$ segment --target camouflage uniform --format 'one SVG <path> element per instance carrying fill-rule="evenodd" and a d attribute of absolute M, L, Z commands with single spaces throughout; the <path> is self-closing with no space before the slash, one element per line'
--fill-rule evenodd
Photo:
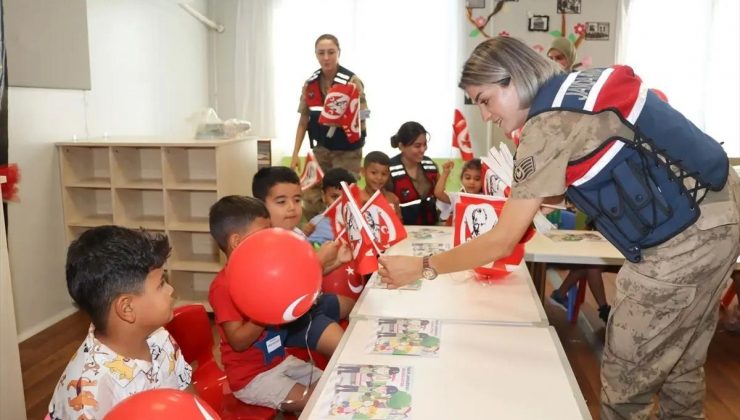
<path fill-rule="evenodd" d="M 601 413 L 603 419 L 648 418 L 652 409 L 652 396 L 657 393 L 660 404 L 660 417 L 703 418 L 704 376 L 703 365 L 716 325 L 721 294 L 733 270 L 739 251 L 740 231 L 738 210 L 740 206 L 740 180 L 733 169 L 728 167 L 729 175 L 726 186 L 720 191 L 708 192 L 701 204 L 701 216 L 695 223 L 667 242 L 643 251 L 643 260 L 639 263 L 626 262 L 617 275 L 617 294 L 606 330 L 606 338 L 601 367 L 602 399 Z M 532 117 L 525 126 L 516 158 L 517 162 L 526 162 L 512 190 L 512 198 L 530 198 L 562 195 L 566 190 L 565 173 L 568 162 L 584 157 L 613 135 L 632 138 L 631 129 L 621 123 L 614 113 L 590 115 L 564 111 L 551 111 Z"/>
<path fill-rule="evenodd" d="M 335 167 L 343 168 L 349 171 L 355 178 L 359 177 L 362 155 L 362 148 L 351 150 L 330 150 L 322 146 L 316 146 L 312 150 L 320 166 L 324 172 Z M 316 186 L 303 192 L 303 212 L 305 217 L 309 220 L 324 210 L 325 206 L 322 199 L 322 187 Z M 361 89 L 360 98 L 360 109 L 363 110 L 367 109 L 367 105 L 362 81 L 355 75 L 348 81 L 357 85 Z M 305 99 L 307 83 L 304 83 L 299 103 L 298 112 L 302 115 L 309 115 L 309 110 Z M 324 86 L 322 83 L 321 88 L 323 95 L 326 95 L 330 86 Z M 365 131 L 365 121 L 361 119 L 361 129 Z"/>

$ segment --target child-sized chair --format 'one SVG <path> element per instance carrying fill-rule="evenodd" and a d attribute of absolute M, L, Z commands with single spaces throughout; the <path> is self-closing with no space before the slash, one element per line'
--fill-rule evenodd
<path fill-rule="evenodd" d="M 729 288 L 728 289 L 725 293 L 721 301 L 721 306 L 725 308 L 729 308 L 730 305 L 736 294 L 736 290 L 734 284 L 731 283 Z M 737 298 L 739 299 L 739 303 L 738 303 L 740 306 L 740 296 Z"/>
<path fill-rule="evenodd" d="M 234 397 L 228 386 L 226 375 L 216 362 L 213 355 L 213 348 L 214 344 L 211 325 L 204 306 L 196 303 L 175 308 L 173 318 L 165 327 L 177 342 L 186 361 L 194 365 L 192 382 L 197 394 L 217 411 L 223 420 L 270 420 L 277 414 L 276 410 L 266 407 L 245 404 Z"/>

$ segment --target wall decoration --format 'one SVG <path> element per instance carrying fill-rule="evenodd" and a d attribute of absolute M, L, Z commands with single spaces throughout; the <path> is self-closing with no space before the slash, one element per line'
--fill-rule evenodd
<path fill-rule="evenodd" d="M 473 17 L 473 7 L 467 6 L 470 2 L 466 0 L 466 10 L 468 20 L 475 28 L 470 32 L 469 36 L 472 38 L 476 37 L 482 34 L 485 38 L 490 38 L 491 36 L 487 34 L 484 28 L 490 22 L 494 15 L 498 14 L 502 9 L 505 1 L 497 1 L 492 12 L 488 16 L 483 16 Z M 483 1 L 484 7 L 485 5 L 485 1 Z M 472 3 L 476 3 L 473 0 Z"/>
<path fill-rule="evenodd" d="M 586 27 L 585 38 L 588 40 L 600 40 L 604 41 L 609 40 L 610 22 L 587 22 Z"/>
<path fill-rule="evenodd" d="M 586 25 L 580 22 L 573 26 L 573 32 L 567 35 L 566 26 L 566 18 L 564 14 L 561 17 L 561 30 L 553 30 L 548 33 L 554 37 L 567 37 L 574 45 L 577 49 L 585 39 L 586 31 Z"/>
<path fill-rule="evenodd" d="M 557 13 L 562 14 L 581 14 L 581 0 L 557 0 Z"/>
<path fill-rule="evenodd" d="M 470 9 L 477 8 L 485 8 L 485 5 L 486 1 L 484 0 L 466 0 L 466 8 L 472 8 Z"/>
<path fill-rule="evenodd" d="M 545 15 L 534 15 L 529 18 L 528 29 L 530 31 L 536 31 L 549 32 L 549 16 Z"/>

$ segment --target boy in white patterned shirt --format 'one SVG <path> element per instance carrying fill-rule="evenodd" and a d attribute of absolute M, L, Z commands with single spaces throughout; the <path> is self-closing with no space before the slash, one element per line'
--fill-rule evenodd
<path fill-rule="evenodd" d="M 92 323 L 87 336 L 67 366 L 56 388 L 49 406 L 50 419 L 102 419 L 113 406 L 129 396 L 142 391 L 159 388 L 186 389 L 190 383 L 192 370 L 183 357 L 178 345 L 163 327 L 172 318 L 173 288 L 166 280 L 162 268 L 170 252 L 170 247 L 166 236 L 149 234 L 115 226 L 103 226 L 88 230 L 71 244 L 68 250 L 66 266 L 66 276 L 69 293 L 79 307 L 91 317 Z"/>

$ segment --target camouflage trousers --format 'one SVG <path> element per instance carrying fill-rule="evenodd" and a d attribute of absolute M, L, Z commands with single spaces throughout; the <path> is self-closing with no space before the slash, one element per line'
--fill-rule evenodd
<path fill-rule="evenodd" d="M 349 171 L 355 178 L 359 177 L 362 155 L 362 148 L 347 151 L 341 150 L 330 150 L 321 146 L 313 147 L 313 152 L 324 174 L 331 168 L 340 167 Z M 322 212 L 326 206 L 323 202 L 322 197 L 322 188 L 318 185 L 303 192 L 303 213 L 307 220 Z"/>
<path fill-rule="evenodd" d="M 649 417 L 653 408 L 652 397 L 657 393 L 659 401 L 659 418 L 704 418 L 703 403 L 705 388 L 703 367 L 718 319 L 719 299 L 733 271 L 738 254 L 740 231 L 737 222 L 733 222 L 703 230 L 695 224 L 665 244 L 646 250 L 643 261 L 637 264 L 625 263 L 617 277 L 617 295 L 607 327 L 601 370 L 601 419 L 641 419 Z"/>

